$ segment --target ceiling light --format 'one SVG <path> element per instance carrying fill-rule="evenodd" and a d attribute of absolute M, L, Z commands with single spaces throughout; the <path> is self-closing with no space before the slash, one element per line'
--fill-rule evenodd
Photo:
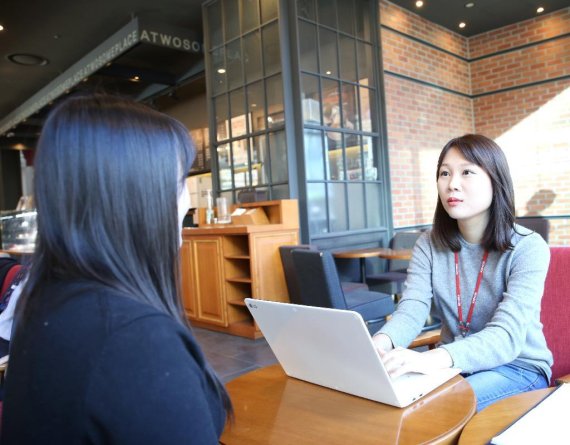
<path fill-rule="evenodd" d="M 332 71 L 328 70 L 324 73 L 327 75 L 331 75 L 332 73 Z"/>
<path fill-rule="evenodd" d="M 417 2 L 416 0 L 415 6 L 419 8 L 423 6 L 424 2 L 422 0 L 418 0 Z"/>
<path fill-rule="evenodd" d="M 471 8 L 475 6 L 475 3 L 473 2 L 469 2 L 464 5 L 466 9 L 467 8 Z"/>
<path fill-rule="evenodd" d="M 20 150 L 25 150 L 27 148 L 24 144 L 20 143 L 17 143 L 12 146 L 13 149 Z"/>
<path fill-rule="evenodd" d="M 458 26 L 462 29 L 466 27 L 466 23 L 464 22 L 460 22 Z"/>
<path fill-rule="evenodd" d="M 41 56 L 36 55 L 32 54 L 18 53 L 14 53 L 16 54 L 11 54 L 7 56 L 8 60 L 16 64 L 27 66 L 43 66 L 49 63 L 47 59 Z"/>
<path fill-rule="evenodd" d="M 538 7 L 536 11 L 537 13 L 541 13 L 544 12 L 544 7 L 540 6 L 542 7 Z"/>
<path fill-rule="evenodd" d="M 224 74 L 226 73 L 226 69 L 224 68 L 220 68 L 216 71 L 220 74 Z"/>
<path fill-rule="evenodd" d="M 133 82 L 138 82 L 140 81 L 140 77 L 135 75 L 136 76 L 131 77 L 129 80 Z"/>
<path fill-rule="evenodd" d="M 0 31 L 3 31 L 4 29 L 4 28 L 1 24 L 0 26 Z"/>

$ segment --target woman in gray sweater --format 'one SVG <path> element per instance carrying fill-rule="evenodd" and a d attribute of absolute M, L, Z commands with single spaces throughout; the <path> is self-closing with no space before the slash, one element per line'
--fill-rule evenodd
<path fill-rule="evenodd" d="M 438 200 L 432 231 L 420 237 L 414 248 L 401 301 L 391 320 L 373 338 L 386 366 L 393 377 L 409 372 L 429 372 L 438 368 L 459 367 L 477 396 L 479 410 L 500 399 L 518 393 L 548 386 L 551 373 L 552 355 L 547 346 L 540 321 L 540 306 L 549 260 L 549 248 L 540 235 L 514 224 L 514 197 L 512 181 L 505 155 L 496 143 L 482 135 L 466 135 L 449 141 L 440 154 L 437 169 Z M 405 349 L 420 331 L 432 306 L 432 302 L 443 323 L 441 347 L 423 353 Z"/>

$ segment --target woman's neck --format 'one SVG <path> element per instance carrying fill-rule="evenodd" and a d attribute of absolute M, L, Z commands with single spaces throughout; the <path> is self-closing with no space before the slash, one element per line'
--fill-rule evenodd
<path fill-rule="evenodd" d="M 488 212 L 478 215 L 475 217 L 464 220 L 458 220 L 458 227 L 460 232 L 462 236 L 468 243 L 475 244 L 480 244 L 482 239 L 489 220 Z"/>

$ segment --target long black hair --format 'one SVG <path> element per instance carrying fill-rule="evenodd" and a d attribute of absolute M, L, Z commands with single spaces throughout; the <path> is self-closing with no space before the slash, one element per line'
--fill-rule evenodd
<path fill-rule="evenodd" d="M 511 239 L 515 218 L 514 188 L 506 156 L 500 147 L 492 140 L 482 135 L 476 134 L 468 134 L 452 139 L 444 146 L 439 156 L 436 173 L 437 180 L 443 159 L 449 150 L 456 148 L 468 161 L 481 167 L 489 176 L 492 184 L 493 196 L 490 208 L 489 221 L 483 235 L 481 243 L 486 249 L 502 252 L 512 248 Z M 448 248 L 455 252 L 461 249 L 457 220 L 450 217 L 438 196 L 431 235 L 434 242 L 439 248 Z"/>
<path fill-rule="evenodd" d="M 189 327 L 180 299 L 178 197 L 195 156 L 195 150 L 186 128 L 173 118 L 127 99 L 108 95 L 82 95 L 65 100 L 54 109 L 44 124 L 37 148 L 34 191 L 38 217 L 38 235 L 27 281 L 18 310 L 19 327 L 25 323 L 28 305 L 44 283 L 54 280 L 75 279 L 97 282 L 126 294 L 171 316 L 181 324 Z M 232 411 L 228 396 L 210 367 L 206 371 L 216 386 L 228 412 Z"/>

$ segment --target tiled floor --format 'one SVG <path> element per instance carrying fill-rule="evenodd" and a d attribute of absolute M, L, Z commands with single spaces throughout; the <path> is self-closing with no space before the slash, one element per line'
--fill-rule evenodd
<path fill-rule="evenodd" d="M 276 359 L 265 339 L 253 340 L 194 327 L 193 331 L 196 338 L 210 363 L 222 381 L 226 382 L 240 375 L 258 368 L 263 367 L 277 363 Z"/>

